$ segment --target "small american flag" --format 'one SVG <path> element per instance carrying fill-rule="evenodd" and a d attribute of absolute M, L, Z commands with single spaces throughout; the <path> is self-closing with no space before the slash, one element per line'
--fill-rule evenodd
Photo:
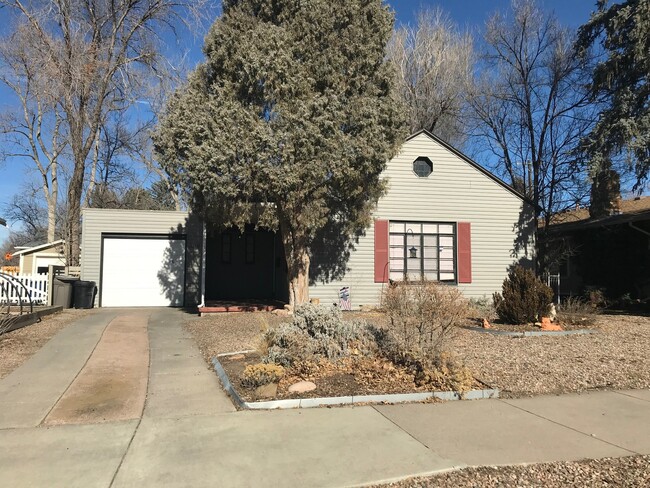
<path fill-rule="evenodd" d="M 350 287 L 346 286 L 347 287 L 342 287 L 339 291 L 339 308 L 342 310 L 351 310 Z"/>

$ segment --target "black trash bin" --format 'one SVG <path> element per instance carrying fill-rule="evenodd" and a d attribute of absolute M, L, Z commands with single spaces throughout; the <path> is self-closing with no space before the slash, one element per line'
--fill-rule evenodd
<path fill-rule="evenodd" d="M 61 306 L 67 309 L 73 307 L 73 283 L 79 280 L 79 278 L 61 275 L 54 277 L 52 284 L 53 284 L 52 297 L 52 306 Z"/>
<path fill-rule="evenodd" d="M 79 280 L 74 282 L 73 286 L 74 288 L 74 299 L 73 301 L 75 309 L 89 309 L 93 308 L 96 290 L 96 283 L 92 281 Z"/>

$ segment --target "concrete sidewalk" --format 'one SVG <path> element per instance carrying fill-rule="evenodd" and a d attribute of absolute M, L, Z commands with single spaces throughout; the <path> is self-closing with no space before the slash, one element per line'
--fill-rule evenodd
<path fill-rule="evenodd" d="M 509 400 L 488 400 L 427 404 L 236 413 L 212 372 L 208 370 L 195 345 L 179 325 L 187 316 L 175 310 L 141 310 L 149 316 L 150 367 L 147 396 L 142 419 L 89 425 L 38 426 L 77 375 L 96 346 L 106 325 L 123 311 L 102 310 L 61 332 L 27 363 L 0 382 L 1 401 L 6 407 L 0 413 L 0 479 L 8 486 L 79 487 L 184 486 L 356 486 L 476 465 L 508 464 L 631 455 L 637 453 L 650 454 L 650 391 L 606 392 Z"/>

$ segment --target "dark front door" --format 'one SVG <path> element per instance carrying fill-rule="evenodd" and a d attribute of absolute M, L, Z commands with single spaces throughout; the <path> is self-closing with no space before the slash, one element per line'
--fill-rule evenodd
<path fill-rule="evenodd" d="M 213 232 L 208 235 L 206 245 L 206 300 L 280 299 L 277 289 L 279 274 L 284 272 L 279 264 L 283 262 L 278 256 L 277 242 L 276 235 L 272 232 L 263 230 L 240 232 L 235 229 L 223 232 Z"/>

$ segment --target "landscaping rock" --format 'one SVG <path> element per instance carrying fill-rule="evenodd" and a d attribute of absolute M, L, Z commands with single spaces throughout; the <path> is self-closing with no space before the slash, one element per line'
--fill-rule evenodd
<path fill-rule="evenodd" d="M 270 383 L 265 385 L 260 386 L 255 389 L 255 394 L 257 398 L 275 398 L 277 393 L 278 383 Z"/>
<path fill-rule="evenodd" d="M 482 327 L 486 329 L 490 329 L 491 327 L 491 326 L 488 320 L 484 318 L 482 322 Z"/>
<path fill-rule="evenodd" d="M 288 391 L 294 393 L 302 393 L 312 391 L 316 389 L 316 384 L 312 382 L 308 381 L 301 381 L 291 385 L 288 389 Z"/>
<path fill-rule="evenodd" d="M 290 314 L 289 310 L 283 309 L 276 309 L 271 312 L 273 315 L 280 316 L 289 316 Z"/>
<path fill-rule="evenodd" d="M 234 354 L 236 355 L 227 356 L 227 359 L 231 361 L 235 361 L 244 359 L 246 355 L 242 354 Z"/>

